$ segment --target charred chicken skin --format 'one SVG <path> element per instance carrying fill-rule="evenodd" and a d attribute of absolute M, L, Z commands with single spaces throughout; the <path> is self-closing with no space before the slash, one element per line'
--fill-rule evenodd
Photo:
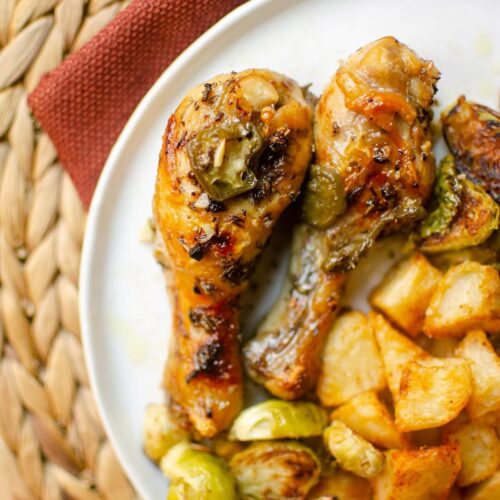
<path fill-rule="evenodd" d="M 209 437 L 228 427 L 242 407 L 242 372 L 239 354 L 239 298 L 280 214 L 297 196 L 307 170 L 312 151 L 312 110 L 301 88 L 291 79 L 268 70 L 248 70 L 238 73 L 221 75 L 194 89 L 186 96 L 168 122 L 160 157 L 154 201 L 154 214 L 166 251 L 166 262 L 174 314 L 172 340 L 164 378 L 164 384 L 175 407 L 181 408 L 199 435 Z"/>
<path fill-rule="evenodd" d="M 315 164 L 311 168 L 304 195 L 304 222 L 296 229 L 288 281 L 280 298 L 254 338 L 244 348 L 245 363 L 250 376 L 274 394 L 285 399 L 295 399 L 303 396 L 315 386 L 325 336 L 333 324 L 346 274 L 379 236 L 401 228 L 407 229 L 425 214 L 423 207 L 430 193 L 434 177 L 435 163 L 431 151 L 431 107 L 439 74 L 432 62 L 421 59 L 411 50 L 390 36 L 366 45 L 344 62 L 327 87 L 316 108 L 315 117 Z"/>

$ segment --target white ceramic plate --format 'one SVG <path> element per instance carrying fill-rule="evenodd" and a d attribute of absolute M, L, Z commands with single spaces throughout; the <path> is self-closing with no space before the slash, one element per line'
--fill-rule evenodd
<path fill-rule="evenodd" d="M 108 160 L 94 197 L 89 216 L 82 257 L 80 299 L 84 345 L 91 381 L 103 421 L 120 460 L 141 495 L 149 499 L 165 498 L 167 484 L 161 474 L 142 454 L 142 422 L 146 404 L 163 399 L 160 383 L 170 326 L 170 312 L 160 268 L 153 259 L 151 247 L 139 242 L 140 231 L 151 214 L 151 201 L 162 134 L 170 114 L 190 87 L 218 73 L 254 67 L 268 67 L 291 76 L 303 84 L 312 82 L 312 91 L 319 94 L 341 59 L 368 42 L 385 35 L 394 35 L 414 49 L 423 57 L 433 59 L 442 73 L 438 92 L 439 107 L 448 105 L 462 93 L 485 104 L 497 106 L 500 77 L 500 1 L 420 0 L 253 0 L 230 14 L 186 50 L 162 76 L 145 97 L 123 131 Z M 374 256 L 362 264 L 363 287 L 350 286 L 350 303 L 363 308 L 368 273 L 373 284 L 380 277 L 371 269 L 385 267 L 373 264 Z M 268 286 L 247 317 L 246 329 L 250 331 L 269 305 L 275 290 Z M 264 260 L 268 262 L 283 254 L 270 251 Z M 278 236 L 273 239 L 278 246 L 287 244 Z M 384 251 L 378 250 L 378 259 L 384 262 Z"/>

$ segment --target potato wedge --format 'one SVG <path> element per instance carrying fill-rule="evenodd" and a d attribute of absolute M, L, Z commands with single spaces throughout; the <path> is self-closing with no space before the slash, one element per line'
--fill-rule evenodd
<path fill-rule="evenodd" d="M 399 397 L 400 380 L 402 372 L 407 363 L 414 360 L 428 357 L 429 355 L 421 348 L 404 335 L 399 332 L 380 314 L 371 312 L 369 317 L 380 351 L 383 362 L 384 370 L 388 386 L 395 403 Z"/>
<path fill-rule="evenodd" d="M 323 355 L 322 365 L 317 386 L 317 394 L 323 406 L 338 406 L 352 397 L 368 390 L 382 390 L 386 385 L 382 362 L 372 329 L 366 316 L 360 312 L 352 311 L 340 316 L 335 323 L 327 339 Z"/>
<path fill-rule="evenodd" d="M 399 450 L 389 450 L 386 454 L 386 462 L 382 473 L 371 482 L 374 489 L 374 500 L 445 500 L 459 472 L 461 464 L 459 446 L 454 442 L 436 447 Z"/>
<path fill-rule="evenodd" d="M 376 476 L 381 472 L 384 461 L 384 455 L 370 443 L 356 433 L 342 422 L 338 420 L 334 420 L 324 433 L 324 439 L 325 445 L 342 468 L 364 478 L 372 478 Z"/>
<path fill-rule="evenodd" d="M 486 480 L 468 489 L 464 497 L 465 500 L 498 500 L 500 497 L 500 471 L 497 471 L 493 476 Z"/>
<path fill-rule="evenodd" d="M 442 359 L 436 358 L 428 358 L 410 362 L 403 370 L 400 386 L 400 396 L 395 405 L 396 426 L 400 431 L 405 432 L 437 427 L 445 424 L 456 418 L 462 409 L 466 406 L 472 391 L 472 385 L 469 364 L 466 360 L 455 358 Z"/>
<path fill-rule="evenodd" d="M 408 443 L 403 436 L 397 429 L 393 418 L 385 405 L 379 400 L 375 391 L 369 391 L 353 397 L 348 401 L 332 412 L 331 418 L 340 420 L 361 436 L 377 446 L 384 448 L 402 448 Z"/>
<path fill-rule="evenodd" d="M 491 412 L 500 411 L 500 359 L 496 353 L 484 332 L 477 330 L 468 333 L 465 338 L 461 341 L 456 351 L 456 355 L 469 361 L 471 365 L 472 381 L 473 390 L 467 407 L 467 411 L 472 418 L 477 418 Z"/>
<path fill-rule="evenodd" d="M 314 500 L 325 497 L 329 499 L 334 498 L 341 500 L 372 500 L 372 493 L 370 481 L 340 469 L 331 475 L 326 475 L 321 477 L 319 482 L 310 492 L 307 498 L 309 500 Z"/>
<path fill-rule="evenodd" d="M 424 321 L 425 313 L 435 289 L 442 276 L 442 272 L 433 266 L 422 254 L 417 253 L 400 262 L 390 270 L 380 285 L 375 288 L 371 295 L 370 299 L 372 306 L 385 314 L 391 321 L 411 336 L 417 336 L 421 331 Z"/>
<path fill-rule="evenodd" d="M 457 484 L 462 487 L 466 486 L 479 482 L 492 476 L 497 470 L 500 465 L 500 442 L 493 428 L 489 426 L 475 422 L 467 422 L 456 426 L 452 425 L 444 431 L 443 438 L 445 442 L 454 442 L 459 444 L 462 462 L 462 466 L 457 479 Z"/>
<path fill-rule="evenodd" d="M 431 337 L 461 336 L 473 329 L 483 329 L 491 333 L 500 331 L 500 276 L 494 268 L 469 261 L 450 268 L 438 284 L 425 314 L 423 332 Z"/>

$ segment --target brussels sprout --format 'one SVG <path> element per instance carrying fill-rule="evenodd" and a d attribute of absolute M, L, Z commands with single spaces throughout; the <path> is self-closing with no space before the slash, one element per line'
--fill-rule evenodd
<path fill-rule="evenodd" d="M 286 498 L 305 498 L 308 492 L 318 481 L 321 470 L 319 460 L 311 450 L 298 442 L 288 441 L 255 442 L 243 451 L 236 454 L 230 462 L 230 468 L 237 482 L 238 491 L 242 500 L 255 499 L 275 500 Z"/>
<path fill-rule="evenodd" d="M 344 183 L 340 175 L 334 168 L 313 164 L 310 168 L 309 175 L 309 179 L 306 185 L 303 205 L 305 218 L 308 224 L 320 229 L 324 229 L 330 226 L 337 216 L 344 212 L 346 207 L 346 197 Z"/>
<path fill-rule="evenodd" d="M 263 440 L 287 438 L 301 438 L 321 435 L 327 423 L 327 416 L 325 411 L 315 404 L 306 402 L 291 402 L 273 399 L 253 406 L 243 410 L 234 422 L 229 434 L 229 438 L 241 441 Z"/>
<path fill-rule="evenodd" d="M 249 167 L 251 162 L 261 150 L 264 142 L 256 126 L 251 123 L 232 123 L 234 124 L 221 125 L 202 130 L 193 138 L 189 141 L 187 149 L 193 171 L 198 180 L 210 196 L 217 201 L 222 201 L 252 189 L 257 184 L 257 178 Z"/>
<path fill-rule="evenodd" d="M 463 183 L 465 188 L 460 209 L 455 219 L 449 227 L 441 233 L 435 234 L 424 240 L 420 245 L 422 251 L 428 253 L 434 253 L 453 250 L 458 250 L 479 245 L 486 241 L 499 226 L 500 214 L 500 208 L 492 198 L 479 186 L 474 184 L 471 181 L 463 179 Z"/>
<path fill-rule="evenodd" d="M 147 407 L 144 424 L 144 449 L 147 455 L 154 461 L 159 461 L 164 454 L 175 444 L 188 438 L 188 433 L 174 422 L 170 417 L 167 406 L 163 404 L 152 404 Z"/>
<path fill-rule="evenodd" d="M 435 200 L 435 205 L 427 217 L 423 222 L 421 228 L 421 237 L 426 238 L 433 234 L 442 232 L 448 228 L 458 211 L 461 203 L 461 197 L 463 190 L 463 186 L 456 174 L 455 166 L 455 162 L 452 156 L 448 155 L 441 162 L 434 187 L 433 200 Z"/>
<path fill-rule="evenodd" d="M 446 141 L 457 162 L 457 168 L 459 172 L 463 173 L 476 184 L 480 185 L 494 198 L 496 202 L 500 204 L 500 172 L 499 167 L 500 135 L 500 113 L 494 110 L 476 103 L 468 101 L 462 95 L 448 114 L 442 117 L 443 132 Z"/>
<path fill-rule="evenodd" d="M 449 267 L 460 264 L 467 261 L 475 261 L 481 264 L 491 265 L 499 270 L 500 266 L 500 231 L 496 230 L 488 240 L 480 245 L 473 247 L 468 247 L 464 249 L 433 254 L 429 254 L 429 259 L 433 265 L 445 272 Z"/>
<path fill-rule="evenodd" d="M 167 500 L 236 500 L 237 498 L 234 480 L 229 471 L 227 465 L 223 460 L 208 452 L 200 450 L 186 441 L 173 446 L 162 459 L 160 465 L 163 472 L 171 481 Z"/>
<path fill-rule="evenodd" d="M 342 468 L 364 478 L 372 478 L 376 476 L 381 472 L 384 462 L 384 455 L 370 443 L 360 436 L 355 433 L 347 426 L 342 422 L 338 420 L 334 420 L 324 433 L 325 444 L 336 459 Z"/>
<path fill-rule="evenodd" d="M 463 179 L 456 177 L 455 181 L 461 184 L 460 203 L 458 208 L 451 220 L 444 226 L 440 225 L 439 230 L 431 233 L 425 230 L 432 215 L 437 213 L 443 206 L 445 198 L 440 198 L 437 202 L 441 205 L 432 213 L 424 224 L 422 235 L 428 234 L 420 243 L 420 248 L 423 252 L 432 253 L 454 250 L 459 250 L 481 244 L 499 227 L 500 209 L 494 200 L 487 194 L 483 188 L 467 179 Z M 446 165 L 451 165 L 449 172 L 454 171 L 453 161 L 449 156 Z M 442 181 L 439 177 L 438 183 Z"/>

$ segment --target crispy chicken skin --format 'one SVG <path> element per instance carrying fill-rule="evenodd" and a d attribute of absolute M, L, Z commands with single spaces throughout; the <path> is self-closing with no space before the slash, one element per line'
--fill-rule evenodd
<path fill-rule="evenodd" d="M 312 110 L 299 86 L 291 79 L 268 70 L 249 70 L 238 73 L 221 75 L 194 89 L 186 96 L 168 122 L 160 157 L 154 201 L 154 214 L 166 250 L 169 284 L 174 312 L 172 340 L 163 382 L 175 406 L 180 406 L 199 435 L 209 437 L 228 427 L 242 407 L 242 373 L 239 355 L 239 298 L 280 214 L 297 196 L 307 170 L 312 151 Z"/>
<path fill-rule="evenodd" d="M 279 300 L 255 337 L 244 348 L 245 363 L 252 378 L 277 396 L 287 399 L 295 399 L 303 396 L 315 386 L 324 339 L 334 320 L 347 271 L 353 268 L 362 254 L 371 246 L 378 235 L 402 228 L 407 229 L 425 213 L 423 206 L 430 193 L 435 173 L 435 163 L 431 151 L 430 121 L 432 116 L 431 107 L 439 74 L 432 62 L 421 59 L 411 50 L 390 36 L 365 46 L 346 60 L 331 80 L 317 106 L 315 116 L 315 136 L 316 164 L 336 172 L 345 190 L 345 211 L 326 227 L 317 228 L 307 219 L 296 229 L 288 281 Z M 312 183 L 318 181 L 310 177 L 306 186 L 306 195 Z"/>
<path fill-rule="evenodd" d="M 443 132 L 448 145 L 456 161 L 457 170 L 465 174 L 474 182 L 486 189 L 496 202 L 500 204 L 500 113 L 485 106 L 468 101 L 462 95 L 450 112 L 442 116 Z"/>

